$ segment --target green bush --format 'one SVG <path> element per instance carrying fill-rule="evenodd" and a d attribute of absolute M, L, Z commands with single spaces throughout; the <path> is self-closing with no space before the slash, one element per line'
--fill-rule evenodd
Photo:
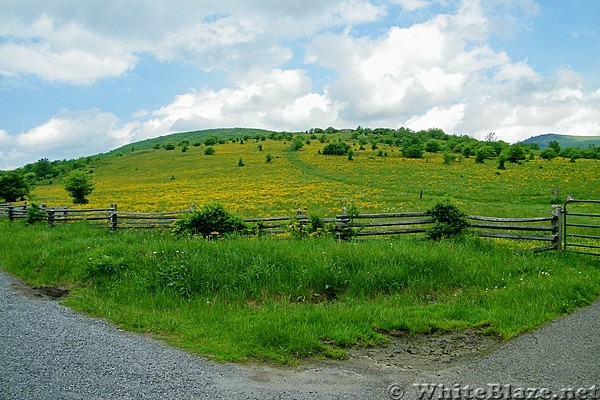
<path fill-rule="evenodd" d="M 207 146 L 204 150 L 204 155 L 214 155 L 215 153 L 215 148 L 211 146 Z"/>
<path fill-rule="evenodd" d="M 444 237 L 456 236 L 462 233 L 464 229 L 468 226 L 467 219 L 467 215 L 453 204 L 447 199 L 443 199 L 426 212 L 434 219 L 434 226 L 427 231 L 428 237 L 435 240 L 438 240 Z"/>
<path fill-rule="evenodd" d="M 302 149 L 305 143 L 303 139 L 300 137 L 298 137 L 292 142 L 291 147 L 290 147 L 292 151 L 298 151 Z"/>
<path fill-rule="evenodd" d="M 27 208 L 26 223 L 28 224 L 32 224 L 46 220 L 47 216 L 47 213 L 43 210 L 37 205 L 37 204 L 33 203 Z"/>
<path fill-rule="evenodd" d="M 173 232 L 183 234 L 202 235 L 205 239 L 217 238 L 227 234 L 242 232 L 246 229 L 244 222 L 238 217 L 230 213 L 221 205 L 217 203 L 204 205 L 202 209 L 183 216 L 173 223 Z"/>
<path fill-rule="evenodd" d="M 349 145 L 343 142 L 340 142 L 336 143 L 330 143 L 325 146 L 322 152 L 322 154 L 327 155 L 346 155 L 350 149 Z"/>

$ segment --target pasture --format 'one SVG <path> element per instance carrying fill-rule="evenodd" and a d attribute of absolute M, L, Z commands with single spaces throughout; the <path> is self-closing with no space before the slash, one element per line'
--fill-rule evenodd
<path fill-rule="evenodd" d="M 265 139 L 215 145 L 215 155 L 203 155 L 204 145 L 197 147 L 189 146 L 185 153 L 180 150 L 144 149 L 104 156 L 92 164 L 95 189 L 89 198 L 89 207 L 104 207 L 117 202 L 120 209 L 128 211 L 164 211 L 186 209 L 192 204 L 201 205 L 217 201 L 233 212 L 246 218 L 294 214 L 299 208 L 307 214 L 333 217 L 341 212 L 342 207 L 353 207 L 362 212 L 387 212 L 424 211 L 444 196 L 451 197 L 466 213 L 482 215 L 524 217 L 546 215 L 551 211 L 552 189 L 559 188 L 559 203 L 564 202 L 566 193 L 581 199 L 600 198 L 600 161 L 581 159 L 574 162 L 561 158 L 550 160 L 537 159 L 516 164 L 506 163 L 506 170 L 500 171 L 494 158 L 477 165 L 472 157 L 444 165 L 442 154 L 426 153 L 422 159 L 404 158 L 396 147 L 380 143 L 377 149 L 356 150 L 352 161 L 343 156 L 332 156 L 317 154 L 326 145 L 313 139 L 299 151 L 290 151 L 290 141 Z M 34 201 L 54 206 L 68 205 L 71 201 L 58 179 L 51 184 L 38 184 L 33 193 Z M 271 155 L 271 162 L 266 162 L 266 154 Z M 241 158 L 245 166 L 237 166 Z"/>
<path fill-rule="evenodd" d="M 600 294 L 600 267 L 597 257 L 554 251 L 537 254 L 522 249 L 515 242 L 466 236 L 436 242 L 414 237 L 339 242 L 332 238 L 302 239 L 271 237 L 228 237 L 215 241 L 173 234 L 168 230 L 120 230 L 111 233 L 80 223 L 51 227 L 0 220 L 0 267 L 34 285 L 49 285 L 71 290 L 64 303 L 77 310 L 112 321 L 124 329 L 148 333 L 180 347 L 217 359 L 234 361 L 265 360 L 289 365 L 306 358 L 345 358 L 347 348 L 386 345 L 391 335 L 470 330 L 508 340 L 595 300 Z M 208 156 L 205 144 L 178 143 L 170 151 L 161 146 L 170 138 L 129 146 L 94 158 L 86 165 L 96 186 L 86 207 L 101 208 L 117 202 L 120 210 L 134 212 L 170 211 L 217 202 L 242 218 L 303 214 L 333 217 L 344 209 L 362 213 L 407 212 L 425 211 L 446 196 L 468 214 L 499 217 L 549 217 L 553 204 L 562 204 L 567 193 L 579 199 L 600 199 L 600 160 L 539 159 L 534 151 L 527 159 L 499 170 L 495 157 L 476 164 L 474 157 L 453 155 L 454 162 L 443 162 L 447 155 L 425 152 L 423 158 L 405 158 L 398 146 L 383 141 L 365 146 L 348 134 L 329 135 L 323 141 L 302 133 L 302 147 L 292 151 L 293 139 L 245 138 L 212 145 L 215 153 Z M 29 201 L 56 206 L 72 203 L 58 178 L 39 182 Z M 328 142 L 345 141 L 353 150 L 352 156 L 321 155 Z"/>

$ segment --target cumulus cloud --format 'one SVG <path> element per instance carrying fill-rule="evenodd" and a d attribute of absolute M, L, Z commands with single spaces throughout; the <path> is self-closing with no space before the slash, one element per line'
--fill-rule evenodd
<path fill-rule="evenodd" d="M 282 37 L 308 37 L 320 29 L 375 20 L 385 13 L 384 8 L 365 0 L 317 0 L 308 2 L 296 0 L 283 2 L 258 0 L 213 2 L 209 1 L 155 1 L 125 2 L 114 0 L 98 3 L 84 3 L 74 0 L 59 2 L 33 1 L 26 4 L 17 0 L 6 0 L 0 20 L 0 70 L 3 77 L 13 77 L 25 74 L 39 77 L 45 80 L 87 85 L 107 77 L 122 76 L 134 68 L 140 54 L 149 54 L 161 60 L 191 63 L 207 71 L 221 69 L 236 73 L 250 68 L 267 70 L 291 59 L 291 50 L 277 43 Z"/>
<path fill-rule="evenodd" d="M 57 85 L 101 85 L 104 78 L 123 78 L 138 73 L 138 63 L 143 59 L 159 63 L 189 66 L 204 71 L 203 82 L 190 82 L 189 89 L 169 93 L 158 105 L 126 116 L 113 111 L 109 103 L 84 111 L 61 110 L 39 126 L 17 133 L 0 130 L 0 154 L 4 166 L 34 161 L 42 157 L 68 158 L 105 151 L 128 142 L 179 131 L 218 127 L 244 126 L 283 130 L 303 130 L 318 126 L 352 127 L 356 126 L 409 127 L 416 130 L 437 127 L 453 133 L 481 136 L 493 130 L 503 140 L 514 141 L 542 133 L 600 134 L 597 110 L 600 105 L 600 89 L 591 87 L 576 70 L 560 68 L 551 76 L 542 74 L 525 59 L 513 59 L 501 48 L 494 47 L 492 37 L 509 37 L 519 30 L 524 30 L 541 9 L 535 0 L 462 0 L 456 3 L 438 0 L 290 0 L 154 1 L 124 2 L 116 0 L 82 3 L 76 0 L 58 2 L 5 0 L 0 18 L 0 77 L 5 83 L 33 76 Z M 418 20 L 402 19 L 405 14 L 418 15 Z"/>
<path fill-rule="evenodd" d="M 16 135 L 9 135 L 4 131 L 0 130 L 0 145 L 2 149 L 0 168 L 4 169 L 11 168 L 41 159 L 52 153 L 52 159 L 71 159 L 107 151 L 115 147 L 130 142 L 134 135 L 137 124 L 128 123 L 124 124 L 112 113 L 103 112 L 97 109 L 79 111 L 61 110 L 45 123 L 34 128 Z"/>
<path fill-rule="evenodd" d="M 337 120 L 337 110 L 339 106 L 330 100 L 326 95 L 311 92 L 312 83 L 303 70 L 285 70 L 275 69 L 249 84 L 218 90 L 209 89 L 187 93 L 179 96 L 171 103 L 154 112 L 151 117 L 152 128 L 172 131 L 194 129 L 198 127 L 240 126 L 259 127 L 282 130 L 292 130 L 324 124 Z"/>

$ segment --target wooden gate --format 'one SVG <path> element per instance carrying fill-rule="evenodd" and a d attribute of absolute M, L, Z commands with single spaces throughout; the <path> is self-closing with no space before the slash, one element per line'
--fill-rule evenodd
<path fill-rule="evenodd" d="M 579 253 L 600 256 L 600 200 L 580 200 L 570 199 L 565 202 L 563 209 L 564 222 L 563 225 L 563 249 Z"/>

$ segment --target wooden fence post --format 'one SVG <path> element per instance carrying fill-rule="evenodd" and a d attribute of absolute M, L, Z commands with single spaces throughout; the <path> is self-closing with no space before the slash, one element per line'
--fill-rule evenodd
<path fill-rule="evenodd" d="M 14 205 L 13 207 L 12 205 L 7 207 L 7 211 L 9 220 L 12 221 L 14 220 Z"/>
<path fill-rule="evenodd" d="M 113 232 L 117 230 L 118 226 L 118 209 L 117 204 L 111 204 L 112 211 L 109 212 L 109 223 L 110 231 Z"/>
<path fill-rule="evenodd" d="M 51 209 L 47 210 L 47 214 L 48 222 L 47 222 L 49 226 L 55 226 L 55 211 L 52 207 Z"/>
<path fill-rule="evenodd" d="M 559 205 L 554 205 L 552 213 L 553 217 L 551 223 L 553 228 L 552 232 L 554 233 L 556 237 L 553 242 L 553 248 L 556 250 L 561 250 L 562 246 L 561 246 L 563 239 L 564 234 L 563 213 L 562 207 Z"/>
<path fill-rule="evenodd" d="M 348 235 L 347 234 L 348 230 L 348 226 L 350 222 L 350 218 L 349 216 L 344 214 L 345 215 L 336 215 L 336 219 L 335 223 L 336 233 L 337 236 L 339 241 L 347 240 Z"/>

